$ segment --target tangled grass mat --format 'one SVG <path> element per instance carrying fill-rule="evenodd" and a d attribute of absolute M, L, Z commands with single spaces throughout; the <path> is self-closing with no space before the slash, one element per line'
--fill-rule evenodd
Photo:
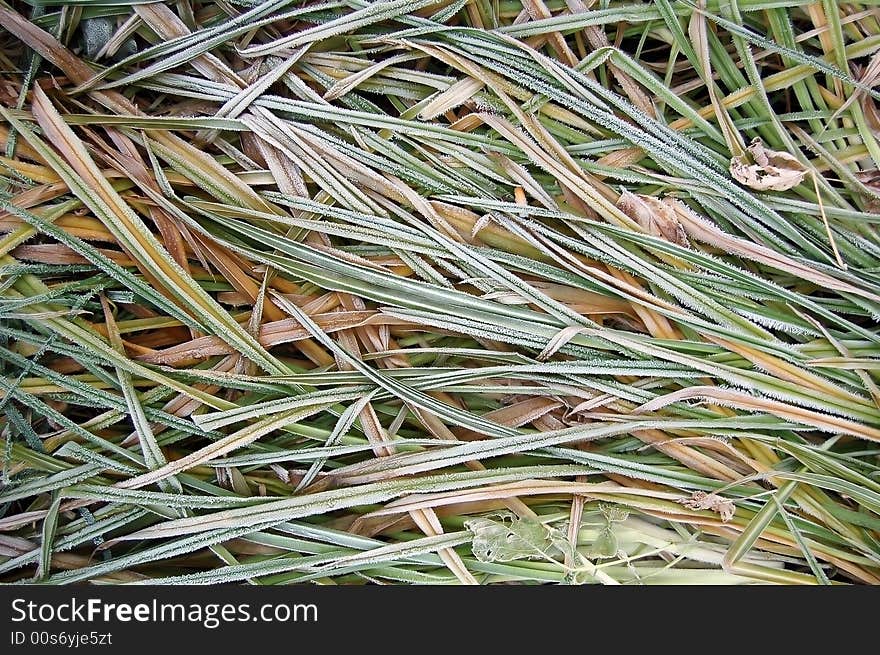
<path fill-rule="evenodd" d="M 822 0 L 400 0 L 155 2 L 29 0 L 0 4 L 0 581 L 41 583 L 604 584 L 877 583 L 880 579 L 880 330 L 880 113 L 880 8 L 877 3 Z"/>

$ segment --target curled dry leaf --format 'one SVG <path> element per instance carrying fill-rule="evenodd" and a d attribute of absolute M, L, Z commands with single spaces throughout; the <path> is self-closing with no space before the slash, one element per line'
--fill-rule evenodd
<path fill-rule="evenodd" d="M 674 243 L 684 246 L 688 245 L 687 235 L 678 220 L 673 205 L 674 199 L 669 198 L 659 199 L 649 196 L 634 193 L 624 190 L 617 202 L 617 207 L 634 220 L 649 234 L 660 237 Z"/>
<path fill-rule="evenodd" d="M 708 510 L 713 511 L 719 514 L 723 522 L 729 522 L 734 515 L 735 509 L 733 502 L 715 494 L 698 491 L 693 493 L 691 497 L 680 499 L 678 502 L 690 509 L 701 510 Z"/>
<path fill-rule="evenodd" d="M 874 194 L 869 199 L 865 206 L 865 210 L 870 213 L 880 214 L 880 170 L 875 169 L 858 172 L 855 175 L 857 179 L 864 184 L 868 191 Z"/>
<path fill-rule="evenodd" d="M 795 157 L 788 153 L 767 149 L 760 138 L 755 138 L 742 155 L 731 159 L 730 172 L 736 180 L 754 189 L 762 191 L 770 190 L 783 191 L 793 188 L 802 182 L 808 171 Z"/>
<path fill-rule="evenodd" d="M 873 190 L 880 192 L 880 169 L 874 169 L 866 170 L 855 173 L 856 178 L 861 182 Z"/>
<path fill-rule="evenodd" d="M 865 115 L 868 124 L 872 131 L 876 134 L 880 133 L 880 110 L 878 110 L 877 103 L 869 96 L 866 95 L 862 97 L 861 102 L 862 110 Z"/>

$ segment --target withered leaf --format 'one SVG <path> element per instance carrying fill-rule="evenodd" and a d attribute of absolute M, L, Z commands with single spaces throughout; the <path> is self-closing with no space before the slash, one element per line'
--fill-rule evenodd
<path fill-rule="evenodd" d="M 649 196 L 637 194 L 624 190 L 617 202 L 617 207 L 634 220 L 648 233 L 679 245 L 685 246 L 689 245 L 686 233 L 677 218 L 672 204 L 674 200 L 667 198 L 662 200 Z"/>
<path fill-rule="evenodd" d="M 880 191 L 880 169 L 874 169 L 866 170 L 855 173 L 855 177 L 861 182 L 870 188 Z"/>
<path fill-rule="evenodd" d="M 679 500 L 680 503 L 689 509 L 714 511 L 720 515 L 722 522 L 729 522 L 734 515 L 735 509 L 733 502 L 713 493 L 707 493 L 702 491 L 698 491 L 693 493 L 691 497 Z"/>
<path fill-rule="evenodd" d="M 756 137 L 748 147 L 743 155 L 731 159 L 730 166 L 730 172 L 736 180 L 754 189 L 764 191 L 768 190 L 783 191 L 793 188 L 802 182 L 808 171 L 795 157 L 788 153 L 772 150 L 765 148 L 761 139 Z"/>
<path fill-rule="evenodd" d="M 880 170 L 876 169 L 872 169 L 855 173 L 856 178 L 866 187 L 865 195 L 871 194 L 865 206 L 865 211 L 869 213 L 880 214 Z"/>

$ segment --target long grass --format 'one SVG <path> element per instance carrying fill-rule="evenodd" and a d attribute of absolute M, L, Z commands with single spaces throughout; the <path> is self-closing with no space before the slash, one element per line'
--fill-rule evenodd
<path fill-rule="evenodd" d="M 880 110 L 880 10 L 875 2 L 776 0 L 521 0 L 126 2 L 107 0 L 0 2 L 0 581 L 47 583 L 446 584 L 541 583 L 664 584 L 874 584 L 880 582 Z"/>

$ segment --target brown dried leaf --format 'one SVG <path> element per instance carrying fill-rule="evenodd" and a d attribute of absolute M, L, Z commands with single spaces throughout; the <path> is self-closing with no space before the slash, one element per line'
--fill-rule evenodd
<path fill-rule="evenodd" d="M 772 150 L 765 148 L 760 138 L 755 138 L 742 156 L 731 158 L 730 171 L 735 179 L 745 185 L 757 190 L 764 191 L 768 190 L 783 191 L 793 188 L 802 182 L 808 171 L 795 157 L 788 153 Z"/>
<path fill-rule="evenodd" d="M 688 246 L 689 244 L 685 231 L 679 222 L 670 199 L 661 200 L 650 196 L 634 194 L 624 189 L 617 203 L 617 207 L 634 220 L 648 233 L 679 245 Z"/>
<path fill-rule="evenodd" d="M 863 183 L 869 192 L 876 194 L 880 193 L 880 170 L 876 169 L 872 169 L 855 173 L 856 178 Z M 880 214 L 880 198 L 875 197 L 871 197 L 865 205 L 865 211 L 869 213 Z"/>
<path fill-rule="evenodd" d="M 867 186 L 880 192 L 880 169 L 873 169 L 856 172 L 855 177 Z"/>
<path fill-rule="evenodd" d="M 878 111 L 877 103 L 869 96 L 865 95 L 861 101 L 862 108 L 869 126 L 875 133 L 880 133 L 880 111 Z"/>

